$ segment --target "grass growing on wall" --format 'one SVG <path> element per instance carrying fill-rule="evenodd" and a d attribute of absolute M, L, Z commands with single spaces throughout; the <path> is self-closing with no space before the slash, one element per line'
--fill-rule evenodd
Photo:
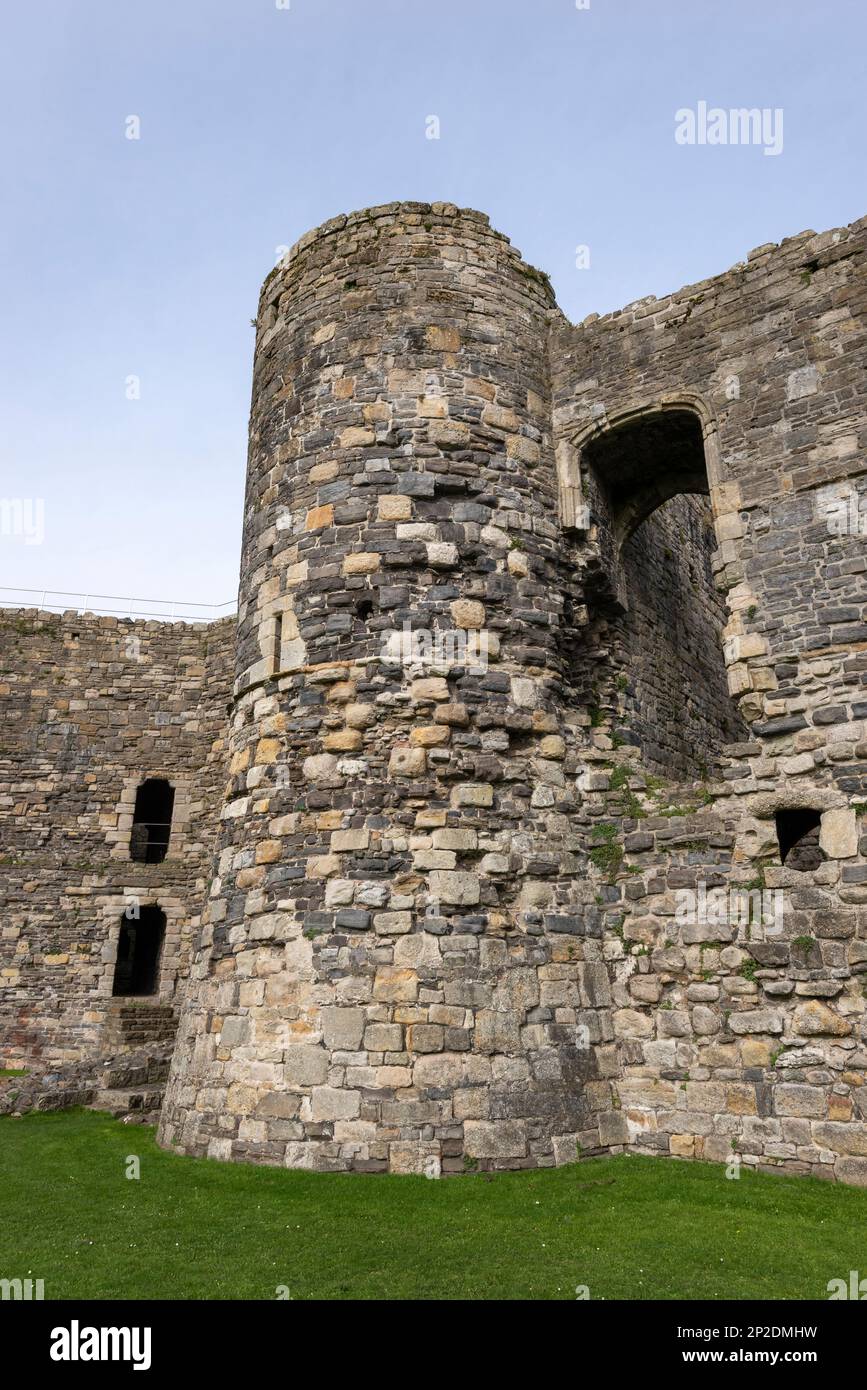
<path fill-rule="evenodd" d="M 327 1175 L 177 1157 L 157 1149 L 151 1127 L 127 1126 L 94 1112 L 72 1111 L 0 1119 L 0 1277 L 45 1279 L 45 1298 L 272 1299 L 283 1284 L 294 1299 L 575 1299 L 578 1285 L 588 1285 L 592 1299 L 827 1298 L 827 1281 L 863 1267 L 867 1191 L 814 1180 L 753 1175 L 727 1181 L 721 1165 L 621 1156 L 546 1170 L 430 1180 L 420 1177 Z M 140 1157 L 140 1181 L 125 1177 L 130 1154 Z"/>

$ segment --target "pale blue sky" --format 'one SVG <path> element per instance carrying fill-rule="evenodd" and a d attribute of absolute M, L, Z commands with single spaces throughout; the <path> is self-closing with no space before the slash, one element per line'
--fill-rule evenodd
<path fill-rule="evenodd" d="M 44 541 L 0 534 L 0 584 L 219 602 L 236 596 L 253 330 L 258 288 L 281 246 L 336 213 L 397 199 L 447 200 L 482 209 L 531 262 L 549 272 L 563 310 L 575 320 L 721 272 L 761 242 L 847 223 L 867 212 L 864 153 L 866 8 L 861 0 L 594 0 L 582 11 L 570 0 L 297 0 L 284 10 L 273 0 L 20 0 L 5 7 L 0 74 L 4 215 L 0 229 L 4 323 L 0 363 L 0 499 L 45 499 Z M 776 158 L 755 147 L 684 147 L 674 142 L 675 111 L 705 100 L 710 106 L 783 108 L 785 148 Z M 435 113 L 442 123 L 439 142 L 425 139 L 425 119 Z M 141 140 L 124 138 L 128 115 L 141 117 Z M 590 246 L 590 270 L 575 269 L 577 244 Z M 129 375 L 141 378 L 141 400 L 125 399 Z"/>

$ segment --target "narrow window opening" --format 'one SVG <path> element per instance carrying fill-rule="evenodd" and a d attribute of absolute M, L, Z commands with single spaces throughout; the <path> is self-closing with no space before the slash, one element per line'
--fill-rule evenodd
<path fill-rule="evenodd" d="M 137 790 L 130 844 L 130 856 L 133 861 L 148 863 L 158 863 L 165 859 L 169 845 L 175 790 L 166 779 L 152 778 L 142 783 Z"/>
<path fill-rule="evenodd" d="M 273 671 L 276 675 L 281 669 L 283 618 L 282 610 L 276 614 L 275 623 L 274 651 L 273 656 Z"/>
<path fill-rule="evenodd" d="M 779 810 L 776 814 L 776 828 L 781 861 L 786 867 L 797 871 L 808 872 L 816 870 L 826 857 L 819 844 L 821 813 L 814 809 L 800 808 L 788 810 Z"/>
<path fill-rule="evenodd" d="M 156 905 L 141 907 L 138 919 L 122 917 L 112 992 L 115 997 L 142 996 L 152 995 L 157 992 L 159 965 L 165 931 L 166 920 L 164 912 Z"/>

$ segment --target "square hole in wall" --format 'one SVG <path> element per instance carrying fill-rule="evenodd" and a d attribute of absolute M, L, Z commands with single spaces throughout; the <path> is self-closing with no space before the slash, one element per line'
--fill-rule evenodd
<path fill-rule="evenodd" d="M 811 808 L 777 810 L 775 818 L 781 863 L 788 868 L 804 872 L 814 871 L 827 858 L 820 846 L 821 812 Z"/>

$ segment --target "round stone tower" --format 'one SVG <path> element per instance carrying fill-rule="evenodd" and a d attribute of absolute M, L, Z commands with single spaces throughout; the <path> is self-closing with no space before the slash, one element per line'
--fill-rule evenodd
<path fill-rule="evenodd" d="M 444 204 L 393 204 L 335 219 L 301 239 L 263 285 L 258 318 L 239 602 L 236 685 L 230 715 L 228 783 L 201 945 L 191 974 L 160 1131 L 161 1143 L 183 1152 L 319 1168 L 428 1172 L 567 1161 L 598 1139 L 598 1112 L 608 1108 L 609 996 L 593 890 L 575 874 L 583 861 L 570 829 L 574 794 L 564 771 L 574 731 L 563 725 L 564 636 L 573 620 L 556 507 L 547 342 L 557 311 L 549 285 L 479 213 Z"/>

